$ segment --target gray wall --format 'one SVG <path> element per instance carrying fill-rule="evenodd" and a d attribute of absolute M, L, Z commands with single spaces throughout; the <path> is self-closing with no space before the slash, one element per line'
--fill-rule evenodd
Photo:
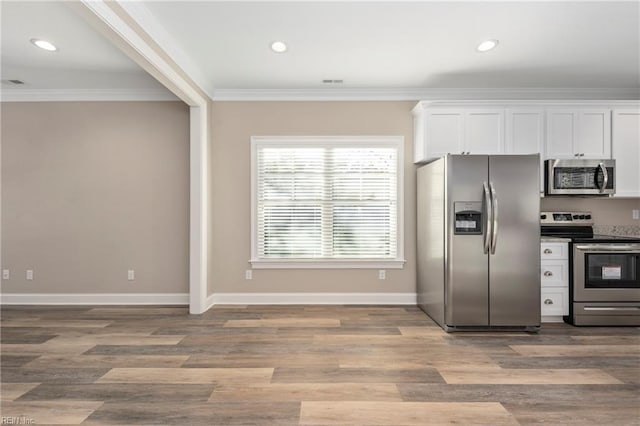
<path fill-rule="evenodd" d="M 412 163 L 413 125 L 411 110 L 416 102 L 214 102 L 212 110 L 212 150 L 211 191 L 212 196 L 211 231 L 213 236 L 210 251 L 209 293 L 330 292 L 370 292 L 415 293 L 415 168 Z M 250 214 L 251 191 L 250 178 L 250 137 L 256 135 L 400 135 L 405 137 L 404 197 L 405 221 L 404 251 L 407 262 L 402 270 L 387 270 L 387 280 L 379 280 L 377 270 L 324 269 L 320 270 L 253 270 L 253 280 L 245 280 L 244 271 L 250 267 L 248 261 L 251 255 Z"/>
<path fill-rule="evenodd" d="M 43 102 L 39 103 L 2 103 L 2 267 L 11 269 L 11 279 L 1 284 L 4 293 L 188 293 L 189 134 L 189 108 L 181 102 Z M 34 269 L 34 281 L 25 281 L 25 269 Z M 127 281 L 127 269 L 136 269 L 136 281 Z"/>
<path fill-rule="evenodd" d="M 413 131 L 410 111 L 415 102 L 215 102 L 211 104 L 210 200 L 209 271 L 208 293 L 221 292 L 393 292 L 415 292 L 415 167 L 411 164 Z M 189 108 L 181 102 L 67 102 L 59 103 L 2 103 L 2 267 L 11 269 L 11 280 L 1 283 L 4 293 L 188 293 L 189 129 Z M 387 280 L 377 280 L 377 270 L 254 270 L 254 280 L 243 279 L 250 255 L 250 137 L 254 135 L 401 135 L 405 137 L 405 269 L 387 271 Z M 640 200 L 543 198 L 542 210 L 582 209 L 593 211 L 596 225 L 638 225 L 631 217 L 631 208 L 640 208 Z M 25 281 L 25 269 L 35 270 L 35 281 Z M 136 281 L 126 280 L 126 270 L 136 269 Z"/>

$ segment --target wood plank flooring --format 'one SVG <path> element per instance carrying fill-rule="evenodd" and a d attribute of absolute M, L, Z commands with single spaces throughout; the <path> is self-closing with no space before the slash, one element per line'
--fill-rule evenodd
<path fill-rule="evenodd" d="M 189 315 L 186 307 L 41 307 L 2 307 L 0 320 L 1 402 L 2 422 L 43 424 L 300 425 L 526 425 L 542 423 L 556 425 L 640 425 L 640 329 L 636 327 L 602 327 L 578 328 L 563 324 L 543 324 L 540 333 L 499 332 L 445 333 L 417 308 L 409 306 L 218 306 L 199 316 Z"/>

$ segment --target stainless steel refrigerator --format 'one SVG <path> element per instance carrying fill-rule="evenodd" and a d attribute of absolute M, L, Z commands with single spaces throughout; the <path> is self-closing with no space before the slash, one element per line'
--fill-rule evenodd
<path fill-rule="evenodd" d="M 489 329 L 523 329 L 536 332 L 540 325 L 540 227 L 539 220 L 540 202 L 539 183 L 540 163 L 538 155 L 449 155 L 419 168 L 417 174 L 417 262 L 418 270 L 417 283 L 418 305 L 446 331 Z"/>

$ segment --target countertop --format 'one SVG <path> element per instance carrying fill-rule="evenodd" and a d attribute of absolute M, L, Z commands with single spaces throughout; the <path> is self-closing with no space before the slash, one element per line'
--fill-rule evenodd
<path fill-rule="evenodd" d="M 567 243 L 571 241 L 569 238 L 555 237 L 549 236 L 541 236 L 541 242 L 567 242 Z"/>

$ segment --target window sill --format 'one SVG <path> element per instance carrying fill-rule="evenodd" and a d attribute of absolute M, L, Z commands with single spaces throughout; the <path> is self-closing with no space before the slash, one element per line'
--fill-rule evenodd
<path fill-rule="evenodd" d="M 406 261 L 402 259 L 346 259 L 342 260 L 334 259 L 329 260 L 284 259 L 250 259 L 250 263 L 253 269 L 403 269 L 404 265 Z"/>

